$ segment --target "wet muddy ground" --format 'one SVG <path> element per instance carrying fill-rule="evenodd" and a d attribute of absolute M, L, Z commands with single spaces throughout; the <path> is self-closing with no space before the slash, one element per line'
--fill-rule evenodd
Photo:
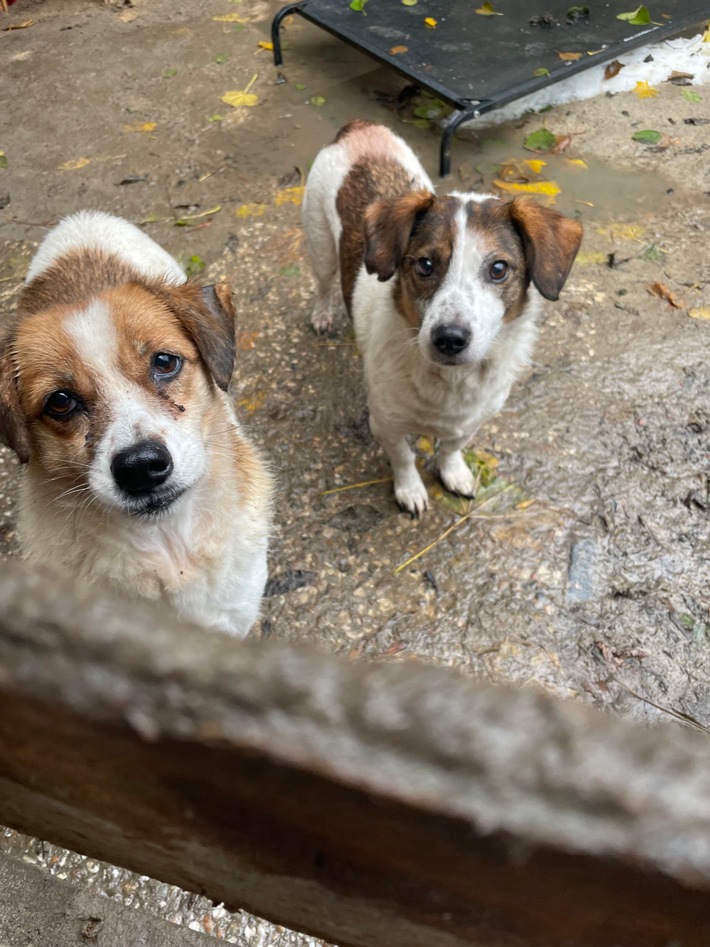
<path fill-rule="evenodd" d="M 315 154 L 345 121 L 357 115 L 386 122 L 403 134 L 435 174 L 439 132 L 418 126 L 415 101 L 398 116 L 393 103 L 404 82 L 302 21 L 288 23 L 282 83 L 262 47 L 276 3 L 227 1 L 103 3 L 96 0 L 21 0 L 0 23 L 34 20 L 33 26 L 0 34 L 0 69 L 4 77 L 0 144 L 8 164 L 0 170 L 0 303 L 9 313 L 29 257 L 47 228 L 64 214 L 89 206 L 125 216 L 206 276 L 231 279 L 239 312 L 239 357 L 233 392 L 250 431 L 273 461 L 279 485 L 269 587 L 257 635 L 310 640 L 354 659 L 430 661 L 452 666 L 473 677 L 526 684 L 642 719 L 671 719 L 710 728 L 710 256 L 710 85 L 690 88 L 665 82 L 651 98 L 630 93 L 557 108 L 501 127 L 468 133 L 454 144 L 452 176 L 440 188 L 492 189 L 494 179 L 520 181 L 526 135 L 544 125 L 572 143 L 530 179 L 555 181 L 561 189 L 555 206 L 585 221 L 583 249 L 559 303 L 548 306 L 532 366 L 516 386 L 503 412 L 481 429 L 474 445 L 482 489 L 474 505 L 446 496 L 428 473 L 437 502 L 419 522 L 402 515 L 393 502 L 387 462 L 369 435 L 358 355 L 348 324 L 317 338 L 307 324 L 313 289 L 299 229 L 299 188 Z M 8 451 L 0 450 L 0 555 L 15 555 L 12 508 L 18 468 Z M 314 944 L 244 918 L 212 923 L 248 944 Z M 255 74 L 256 105 L 234 110 L 219 100 L 226 91 L 244 89 Z M 631 141 L 634 130 L 659 129 L 660 146 Z M 669 289 L 678 308 L 648 291 L 657 282 Z M 419 441 L 422 467 L 430 471 L 429 444 Z M 198 923 L 182 901 L 171 913 Z M 5 847 L 26 844 L 9 835 Z M 215 21 L 232 13 L 241 21 Z"/>

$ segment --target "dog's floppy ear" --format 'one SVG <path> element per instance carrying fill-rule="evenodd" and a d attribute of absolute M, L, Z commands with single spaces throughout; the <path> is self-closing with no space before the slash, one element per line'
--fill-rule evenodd
<path fill-rule="evenodd" d="M 232 375 L 236 353 L 235 332 L 235 313 L 231 288 L 226 281 L 203 287 L 193 283 L 186 283 L 167 288 L 162 292 L 167 296 L 171 307 L 195 343 L 202 358 L 219 388 L 226 391 Z"/>
<path fill-rule="evenodd" d="M 557 300 L 581 244 L 583 229 L 579 221 L 566 217 L 528 197 L 518 197 L 509 203 L 510 217 L 520 234 L 533 284 L 546 299 Z"/>
<path fill-rule="evenodd" d="M 16 380 L 15 366 L 12 356 L 13 336 L 9 333 L 0 339 L 0 442 L 14 451 L 22 463 L 27 463 L 30 459 L 30 450 L 29 433 L 19 404 Z"/>
<path fill-rule="evenodd" d="M 365 246 L 364 262 L 368 274 L 376 273 L 379 281 L 387 281 L 392 277 L 403 260 L 417 215 L 424 213 L 430 208 L 435 198 L 432 192 L 423 189 L 406 193 L 399 198 L 379 200 L 366 209 L 364 226 Z"/>

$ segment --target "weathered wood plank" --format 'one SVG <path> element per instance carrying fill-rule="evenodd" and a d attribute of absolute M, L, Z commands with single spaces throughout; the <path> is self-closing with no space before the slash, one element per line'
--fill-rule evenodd
<path fill-rule="evenodd" d="M 33 576 L 13 563 L 0 575 L 0 822 L 326 938 L 345 947 L 534 947 L 710 947 L 710 746 L 705 736 L 675 728 L 643 728 L 538 693 L 480 686 L 442 670 L 416 665 L 362 666 L 282 643 L 237 642 L 177 624 L 151 607 L 113 601 L 75 600 L 65 582 Z"/>

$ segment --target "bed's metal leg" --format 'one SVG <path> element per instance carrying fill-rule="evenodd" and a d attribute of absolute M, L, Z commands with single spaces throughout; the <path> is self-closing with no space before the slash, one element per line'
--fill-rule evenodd
<path fill-rule="evenodd" d="M 277 12 L 272 21 L 271 28 L 271 35 L 273 47 L 274 65 L 278 66 L 282 65 L 283 60 L 280 39 L 280 30 L 281 24 L 285 17 L 294 13 L 300 12 L 300 9 L 306 5 L 305 2 L 288 4 Z"/>
<path fill-rule="evenodd" d="M 450 174 L 451 154 L 451 141 L 456 130 L 463 123 L 473 118 L 478 116 L 479 112 L 480 103 L 453 113 L 445 127 L 442 136 L 440 150 L 440 176 L 445 177 Z"/>

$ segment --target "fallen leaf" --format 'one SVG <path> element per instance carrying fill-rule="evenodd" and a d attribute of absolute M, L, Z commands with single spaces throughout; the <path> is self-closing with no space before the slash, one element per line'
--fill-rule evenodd
<path fill-rule="evenodd" d="M 298 275 L 300 272 L 300 268 L 297 263 L 293 262 L 281 267 L 280 271 L 280 275 L 289 277 Z"/>
<path fill-rule="evenodd" d="M 569 135 L 565 135 L 557 138 L 556 142 L 550 150 L 550 153 L 554 155 L 559 155 L 564 153 L 569 147 L 572 141 L 572 137 Z"/>
<path fill-rule="evenodd" d="M 636 132 L 631 136 L 634 141 L 646 144 L 656 144 L 662 139 L 662 135 L 658 130 L 644 129 Z"/>
<path fill-rule="evenodd" d="M 258 43 L 258 47 L 266 50 L 273 51 L 273 42 L 269 41 L 261 41 Z"/>
<path fill-rule="evenodd" d="M 536 69 L 533 73 L 533 77 L 539 77 L 546 76 L 550 75 L 550 70 L 544 67 Z"/>
<path fill-rule="evenodd" d="M 582 58 L 583 53 L 575 52 L 558 52 L 558 57 L 563 61 L 568 62 L 577 61 Z"/>
<path fill-rule="evenodd" d="M 155 130 L 158 123 L 152 122 L 143 123 L 125 124 L 122 129 L 126 132 L 150 132 Z"/>
<path fill-rule="evenodd" d="M 235 217 L 242 219 L 250 217 L 259 217 L 264 215 L 267 205 L 263 203 L 248 203 L 239 206 L 235 211 Z"/>
<path fill-rule="evenodd" d="M 635 86 L 634 91 L 639 98 L 652 98 L 658 96 L 658 90 L 649 86 L 648 82 L 644 80 L 645 81 L 637 81 Z"/>
<path fill-rule="evenodd" d="M 1 31 L 8 31 L 19 30 L 31 27 L 34 23 L 34 20 L 29 19 L 17 24 L 12 24 L 8 26 L 3 27 Z"/>
<path fill-rule="evenodd" d="M 427 17 L 424 21 L 425 25 L 429 28 L 435 28 L 437 25 L 437 21 L 435 18 L 431 17 Z"/>
<path fill-rule="evenodd" d="M 248 351 L 253 349 L 259 334 L 258 330 L 242 330 L 237 335 L 236 342 L 236 346 L 239 351 Z"/>
<path fill-rule="evenodd" d="M 406 6 L 414 6 L 417 4 L 418 0 L 401 0 L 402 4 Z"/>
<path fill-rule="evenodd" d="M 692 103 L 698 103 L 702 101 L 700 94 L 691 89 L 687 88 L 681 88 L 681 94 L 683 98 Z"/>
<path fill-rule="evenodd" d="M 575 258 L 575 264 L 585 266 L 585 265 L 608 264 L 608 254 L 603 252 L 594 252 L 580 251 Z"/>
<path fill-rule="evenodd" d="M 624 64 L 620 63 L 618 60 L 614 60 L 605 67 L 604 76 L 605 79 L 608 80 L 615 77 L 624 68 Z"/>
<path fill-rule="evenodd" d="M 316 107 L 320 107 L 325 104 L 326 100 L 323 96 L 315 95 L 317 96 L 312 96 L 309 100 L 310 104 Z"/>
<path fill-rule="evenodd" d="M 224 120 L 223 116 L 219 114 L 214 114 L 210 116 L 209 115 L 207 120 L 211 122 L 220 122 Z"/>
<path fill-rule="evenodd" d="M 566 159 L 568 164 L 572 165 L 574 167 L 582 169 L 587 169 L 588 167 L 587 163 L 581 158 L 575 159 Z"/>
<path fill-rule="evenodd" d="M 305 84 L 301 83 L 294 83 L 294 89 L 299 92 L 305 90 L 306 86 Z"/>
<path fill-rule="evenodd" d="M 647 25 L 651 23 L 650 15 L 648 9 L 644 6 L 640 6 L 634 11 L 617 14 L 616 18 L 620 20 L 625 21 L 632 25 Z"/>
<path fill-rule="evenodd" d="M 641 239 L 645 232 L 645 228 L 639 224 L 613 223 L 607 226 L 598 228 L 597 232 L 601 235 L 623 240 L 636 241 Z"/>
<path fill-rule="evenodd" d="M 217 64 L 223 64 L 229 61 L 229 57 L 224 54 L 220 54 L 215 56 L 213 60 Z"/>
<path fill-rule="evenodd" d="M 182 217 L 175 220 L 175 226 L 190 226 L 191 221 L 213 215 L 217 213 L 222 209 L 221 205 L 217 205 L 216 207 L 199 213 Z"/>
<path fill-rule="evenodd" d="M 162 76 L 165 78 L 171 78 L 177 75 L 178 71 L 176 67 L 168 67 L 163 71 Z"/>
<path fill-rule="evenodd" d="M 566 13 L 566 19 L 569 24 L 581 21 L 589 21 L 590 11 L 588 6 L 571 6 Z"/>
<path fill-rule="evenodd" d="M 528 166 L 534 173 L 539 175 L 543 167 L 547 166 L 547 162 L 541 159 L 525 159 L 524 164 Z"/>
<path fill-rule="evenodd" d="M 364 7 L 368 0 L 352 0 L 349 4 L 349 8 L 355 12 L 361 12 L 366 15 Z"/>
<path fill-rule="evenodd" d="M 131 22 L 137 18 L 138 14 L 135 12 L 128 10 L 119 13 L 118 17 L 121 21 L 126 23 Z"/>
<path fill-rule="evenodd" d="M 659 282 L 655 282 L 648 288 L 648 292 L 652 295 L 656 296 L 669 302 L 672 307 L 677 309 L 681 309 L 685 308 L 684 304 L 677 299 L 672 292 L 666 285 Z"/>
<path fill-rule="evenodd" d="M 305 190 L 304 186 L 292 186 L 284 189 L 276 193 L 274 200 L 275 206 L 281 206 L 288 203 L 299 205 L 302 203 Z"/>
<path fill-rule="evenodd" d="M 391 55 L 396 55 L 405 53 L 408 51 L 408 47 L 403 45 L 392 46 L 389 51 Z"/>
<path fill-rule="evenodd" d="M 710 320 L 710 306 L 706 307 L 696 307 L 692 308 L 688 311 L 688 315 L 692 318 L 704 320 Z"/>
<path fill-rule="evenodd" d="M 211 17 L 213 21 L 224 22 L 230 22 L 244 24 L 249 23 L 249 19 L 237 13 L 230 13 Z"/>
<path fill-rule="evenodd" d="M 505 15 L 495 10 L 492 3 L 487 0 L 482 5 L 475 10 L 475 13 L 480 15 L 487 16 L 498 15 L 500 16 Z"/>
<path fill-rule="evenodd" d="M 548 129 L 542 128 L 524 137 L 523 146 L 528 150 L 545 152 L 550 150 L 555 144 L 557 140 L 557 136 Z"/>
<path fill-rule="evenodd" d="M 527 182 L 529 183 L 506 182 L 496 179 L 492 182 L 497 187 L 503 190 L 521 193 L 535 194 L 549 198 L 550 202 L 554 202 L 555 197 L 561 192 L 559 187 L 554 181 Z"/>
<path fill-rule="evenodd" d="M 188 277 L 193 277 L 199 275 L 206 267 L 205 261 L 200 257 L 195 255 L 190 257 L 184 267 L 185 272 Z"/>
<path fill-rule="evenodd" d="M 78 159 L 67 161 L 58 167 L 59 170 L 77 170 L 86 166 L 90 163 L 91 159 L 83 157 Z"/>
<path fill-rule="evenodd" d="M 245 91 L 231 91 L 226 93 L 221 97 L 221 101 L 235 108 L 244 107 L 254 107 L 258 102 L 258 95 L 251 93 Z"/>
<path fill-rule="evenodd" d="M 8 167 L 9 163 L 4 151 L 0 150 L 0 170 Z"/>

